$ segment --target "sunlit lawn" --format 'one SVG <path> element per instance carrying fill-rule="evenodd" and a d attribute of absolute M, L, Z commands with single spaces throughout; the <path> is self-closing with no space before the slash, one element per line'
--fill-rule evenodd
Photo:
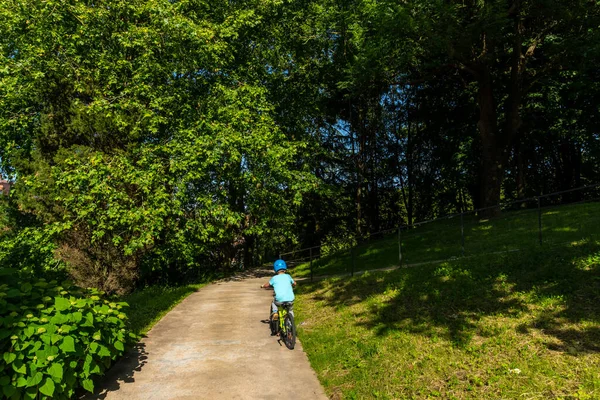
<path fill-rule="evenodd" d="M 363 399 L 367 398 L 400 399 L 406 398 L 487 399 L 536 399 L 561 398 L 600 399 L 600 242 L 593 240 L 558 246 L 532 247 L 523 251 L 463 259 L 384 272 L 376 272 L 352 278 L 335 278 L 299 286 L 296 308 L 300 325 L 299 336 L 312 364 L 331 398 Z"/>
<path fill-rule="evenodd" d="M 504 212 L 501 217 L 488 220 L 480 220 L 475 216 L 465 216 L 462 225 L 462 234 L 460 217 L 425 224 L 401 233 L 402 251 L 402 264 L 413 264 L 493 253 L 520 250 L 540 246 L 539 218 L 537 208 L 519 211 Z M 557 207 L 542 208 L 542 246 L 549 247 L 554 244 L 571 242 L 594 236 L 600 237 L 600 203 L 596 202 Z M 354 250 L 354 262 L 349 250 L 313 261 L 313 275 L 329 275 L 357 271 L 384 268 L 399 265 L 398 233 L 392 233 L 387 236 L 364 243 Z M 293 276 L 304 277 L 310 275 L 310 263 L 303 263 L 292 271 Z"/>

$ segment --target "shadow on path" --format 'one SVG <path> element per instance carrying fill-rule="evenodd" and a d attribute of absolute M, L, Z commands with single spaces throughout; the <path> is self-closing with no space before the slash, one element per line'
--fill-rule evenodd
<path fill-rule="evenodd" d="M 229 277 L 223 278 L 215 282 L 218 282 L 242 281 L 248 279 L 261 278 L 265 278 L 273 276 L 274 272 L 270 269 L 264 269 L 253 269 L 243 270 Z"/>
<path fill-rule="evenodd" d="M 130 383 L 135 381 L 134 374 L 140 371 L 147 362 L 148 354 L 145 349 L 145 344 L 140 342 L 131 349 L 127 351 L 123 358 L 109 370 L 107 374 L 103 378 L 101 384 L 98 385 L 93 395 L 89 394 L 83 399 L 105 399 L 109 392 L 120 390 L 121 383 Z"/>

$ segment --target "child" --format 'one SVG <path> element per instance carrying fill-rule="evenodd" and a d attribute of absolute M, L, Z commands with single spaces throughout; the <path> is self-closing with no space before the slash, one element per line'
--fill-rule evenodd
<path fill-rule="evenodd" d="M 295 298 L 293 289 L 296 285 L 296 283 L 291 276 L 287 274 L 287 266 L 284 260 L 278 259 L 274 264 L 274 270 L 276 275 L 271 278 L 269 282 L 260 286 L 263 288 L 274 287 L 274 298 L 271 309 L 275 319 L 277 317 L 278 310 L 277 305 L 284 302 L 293 302 Z M 294 313 L 290 307 L 290 312 Z"/>

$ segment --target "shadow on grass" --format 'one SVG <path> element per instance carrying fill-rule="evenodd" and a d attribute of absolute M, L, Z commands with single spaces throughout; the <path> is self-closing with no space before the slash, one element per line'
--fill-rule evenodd
<path fill-rule="evenodd" d="M 546 299 L 561 299 L 566 307 L 560 310 L 542 313 L 533 321 L 518 328 L 521 332 L 526 333 L 533 329 L 538 329 L 558 339 L 560 344 L 555 343 L 547 344 L 551 350 L 562 351 L 573 354 L 582 353 L 600 352 L 600 241 L 576 247 L 564 247 L 565 251 L 555 250 L 549 255 L 538 255 L 537 261 L 540 265 L 537 269 L 527 272 L 521 281 L 516 284 L 515 291 L 532 291 L 542 302 Z M 552 268 L 544 268 L 544 262 L 547 257 L 552 257 Z"/>
<path fill-rule="evenodd" d="M 299 288 L 300 292 L 313 293 L 315 299 L 333 307 L 341 308 L 358 303 L 364 303 L 366 311 L 356 316 L 355 323 L 375 330 L 382 336 L 398 330 L 430 336 L 444 335 L 458 347 L 468 346 L 475 335 L 494 336 L 498 331 L 481 325 L 481 319 L 491 316 L 518 318 L 525 313 L 533 315 L 534 320 L 518 327 L 523 334 L 532 329 L 539 329 L 559 340 L 562 345 L 548 344 L 549 349 L 567 351 L 575 347 L 578 352 L 600 352 L 600 332 L 600 246 L 597 242 L 578 245 L 527 251 L 470 259 L 456 260 L 440 264 L 401 269 L 390 272 L 369 274 L 352 279 L 344 278 L 319 282 Z M 548 312 L 544 305 L 551 300 L 561 303 L 560 311 Z"/>

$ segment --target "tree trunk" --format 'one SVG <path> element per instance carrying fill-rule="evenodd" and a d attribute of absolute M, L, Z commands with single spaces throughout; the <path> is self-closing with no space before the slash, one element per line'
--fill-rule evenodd
<path fill-rule="evenodd" d="M 481 73 L 479 79 L 479 99 L 480 117 L 478 123 L 478 127 L 481 139 L 481 168 L 480 172 L 481 188 L 481 207 L 486 208 L 481 215 L 487 217 L 497 215 L 501 209 L 497 208 L 488 208 L 497 205 L 500 200 L 501 187 L 503 171 L 503 166 L 500 146 L 499 148 L 496 106 L 493 93 L 493 86 L 491 74 L 487 66 L 482 66 Z"/>
<path fill-rule="evenodd" d="M 411 226 L 414 222 L 414 193 L 413 189 L 414 185 L 413 168 L 413 140 L 410 121 L 409 122 L 407 134 L 407 147 L 406 151 L 407 169 L 407 182 L 408 196 L 407 213 L 408 225 Z M 418 127 L 418 121 L 417 124 Z"/>
<path fill-rule="evenodd" d="M 398 176 L 400 183 L 400 188 L 403 201 L 407 215 L 407 225 L 410 226 L 413 222 L 413 202 L 412 179 L 412 149 L 411 136 L 412 126 L 410 117 L 410 113 L 407 118 L 407 131 L 406 146 L 404 152 L 404 156 L 406 164 L 406 180 L 403 176 L 403 172 L 399 167 Z M 400 139 L 398 139 L 398 144 L 400 147 Z"/>
<path fill-rule="evenodd" d="M 380 227 L 379 222 L 379 198 L 378 187 L 377 164 L 377 131 L 375 123 L 375 118 L 372 118 L 368 127 L 369 135 L 370 158 L 369 193 L 369 227 L 372 232 L 378 232 Z"/>
<path fill-rule="evenodd" d="M 244 246 L 244 256 L 243 260 L 244 268 L 250 268 L 254 266 L 256 261 L 255 258 L 255 239 L 256 239 L 255 235 L 245 235 Z"/>
<path fill-rule="evenodd" d="M 515 156 L 516 178 L 516 195 L 517 199 L 521 199 L 526 196 L 525 189 L 526 185 L 525 168 L 525 161 L 524 163 L 525 156 L 523 153 L 523 146 L 519 143 L 515 148 Z"/>
<path fill-rule="evenodd" d="M 562 191 L 572 189 L 580 186 L 581 152 L 581 148 L 578 144 L 573 142 L 568 139 L 562 139 L 559 145 L 559 162 L 557 165 L 557 177 L 560 185 L 559 189 Z M 566 203 L 581 200 L 581 194 L 577 192 L 568 192 L 563 195 L 563 202 Z"/>
<path fill-rule="evenodd" d="M 512 145 L 518 144 L 518 133 L 522 123 L 520 115 L 523 95 L 523 76 L 525 69 L 526 56 L 531 56 L 535 50 L 535 45 L 530 46 L 525 55 L 522 48 L 524 26 L 521 14 L 521 1 L 515 1 L 512 5 L 509 14 L 514 17 L 514 33 L 513 50 L 511 54 L 510 79 L 508 83 L 508 95 L 504 104 L 505 118 L 501 135 L 498 128 L 496 106 L 494 98 L 493 81 L 489 65 L 485 63 L 478 64 L 479 101 L 480 117 L 478 124 L 481 137 L 482 150 L 481 193 L 481 207 L 488 208 L 482 215 L 491 216 L 499 214 L 500 208 L 494 206 L 500 203 L 500 198 L 504 169 L 508 161 L 508 153 Z M 483 46 L 485 50 L 486 44 L 484 36 Z"/>
<path fill-rule="evenodd" d="M 390 188 L 394 194 L 391 208 L 392 212 L 392 217 L 396 225 L 402 225 L 401 211 L 400 204 L 402 197 L 402 185 L 398 191 L 393 174 L 390 174 Z M 393 169 L 396 173 L 398 177 L 401 177 L 402 172 L 401 169 L 400 154 L 401 142 L 399 134 L 399 130 L 397 120 L 394 120 L 394 133 L 396 141 L 394 148 L 395 153 L 394 156 Z"/>
<path fill-rule="evenodd" d="M 352 153 L 354 160 L 355 186 L 356 186 L 355 195 L 356 217 L 356 232 L 358 236 L 362 236 L 362 221 L 363 217 L 362 213 L 363 181 L 363 176 L 364 164 L 362 159 L 362 155 L 364 147 L 364 134 L 361 133 L 360 124 L 362 117 L 361 109 L 359 108 L 358 119 L 353 121 L 350 117 L 351 143 Z"/>

